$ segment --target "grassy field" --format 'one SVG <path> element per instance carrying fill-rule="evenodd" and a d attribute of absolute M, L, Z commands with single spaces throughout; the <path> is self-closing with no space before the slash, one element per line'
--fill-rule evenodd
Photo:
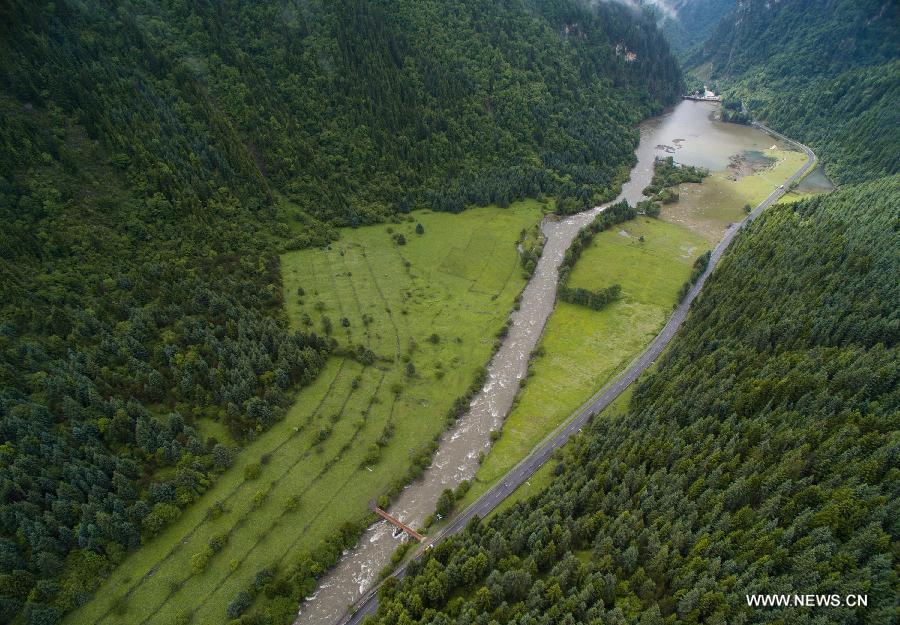
<path fill-rule="evenodd" d="M 779 185 L 800 168 L 807 158 L 803 153 L 785 150 L 763 150 L 766 156 L 777 160 L 772 167 L 733 181 L 728 172 L 714 172 L 700 184 L 688 183 L 678 186 L 679 201 L 662 206 L 661 218 L 684 226 L 703 235 L 712 243 L 717 242 L 728 225 L 740 221 L 745 215 L 743 208 L 747 203 L 754 207 L 764 199 Z"/>
<path fill-rule="evenodd" d="M 501 328 L 524 282 L 514 240 L 542 217 L 538 202 L 523 202 L 506 209 L 480 208 L 457 215 L 417 212 L 409 222 L 347 230 L 327 249 L 309 249 L 282 256 L 287 311 L 293 324 L 322 331 L 324 317 L 331 320 L 331 333 L 342 345 L 363 344 L 381 357 L 374 366 L 364 367 L 354 360 L 334 357 L 313 384 L 301 391 L 286 417 L 245 447 L 232 467 L 170 527 L 129 557 L 111 575 L 92 600 L 65 620 L 71 624 L 105 624 L 164 625 L 190 618 L 193 624 L 225 623 L 225 607 L 264 567 L 285 565 L 316 546 L 341 522 L 362 517 L 370 500 L 387 489 L 394 477 L 405 474 L 412 458 L 443 429 L 450 404 L 469 387 L 475 371 L 489 360 L 494 334 Z M 216 536 L 223 545 L 209 558 L 202 555 Z M 390 429 L 394 432 L 380 451 L 375 442 Z M 424 234 L 416 234 L 416 223 L 422 223 Z M 398 244 L 395 237 L 403 234 L 406 244 Z"/>
<path fill-rule="evenodd" d="M 732 181 L 729 172 L 714 172 L 700 184 L 681 184 L 678 189 L 680 200 L 663 206 L 659 221 L 641 217 L 599 235 L 577 263 L 570 279 L 570 286 L 600 289 L 616 283 L 622 285 L 622 298 L 600 312 L 559 301 L 548 322 L 529 377 L 503 427 L 502 434 L 485 459 L 459 509 L 471 503 L 519 461 L 605 383 L 629 364 L 648 344 L 665 323 L 679 289 L 689 275 L 694 259 L 719 241 L 728 225 L 744 219 L 744 205 L 756 206 L 805 162 L 805 154 L 787 150 L 764 150 L 766 156 L 775 160 L 771 167 Z M 531 496 L 552 481 L 551 462 L 513 494 L 513 501 Z M 620 408 L 631 390 L 613 404 Z M 504 502 L 501 509 L 513 504 Z"/>
<path fill-rule="evenodd" d="M 680 226 L 660 220 L 640 217 L 597 235 L 576 265 L 569 282 L 570 286 L 596 290 L 618 283 L 622 288 L 622 298 L 600 311 L 559 301 L 549 320 L 536 356 L 531 365 L 531 374 L 503 427 L 502 435 L 485 459 L 469 492 L 460 505 L 467 505 L 520 460 L 539 442 L 608 380 L 638 355 L 664 324 L 682 284 L 689 277 L 693 261 L 709 247 L 703 237 Z M 537 477 L 538 483 L 549 478 L 543 474 Z"/>

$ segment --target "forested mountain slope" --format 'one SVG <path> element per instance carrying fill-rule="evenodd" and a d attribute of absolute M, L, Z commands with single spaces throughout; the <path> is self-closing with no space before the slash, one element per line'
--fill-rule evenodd
<path fill-rule="evenodd" d="M 738 0 L 642 0 L 642 5 L 648 8 L 656 14 L 661 29 L 675 52 L 680 56 L 688 54 L 691 49 L 702 45 L 715 28 L 720 20 L 736 6 Z"/>
<path fill-rule="evenodd" d="M 723 19 L 702 48 L 689 57 L 687 67 L 708 64 L 710 77 L 721 80 L 726 92 L 744 100 L 755 116 L 766 121 L 774 128 L 811 146 L 824 161 L 828 174 L 839 182 L 855 182 L 900 171 L 897 147 L 900 143 L 900 56 L 900 6 L 890 0 L 817 0 L 772 2 L 768 0 L 744 0 Z"/>
<path fill-rule="evenodd" d="M 133 2 L 128 10 L 108 8 L 104 3 L 53 3 L 35 11 L 31 3 L 14 3 L 4 16 L 3 85 L 15 117 L 34 118 L 26 111 L 58 107 L 65 119 L 41 120 L 59 132 L 67 120 L 81 125 L 92 138 L 102 140 L 107 159 L 143 185 L 159 189 L 176 214 L 226 188 L 231 195 L 265 204 L 270 194 L 281 191 L 307 212 L 345 224 L 366 220 L 427 200 L 426 196 L 468 176 L 482 177 L 457 200 L 502 200 L 570 174 L 575 185 L 609 190 L 621 164 L 630 159 L 633 119 L 678 95 L 678 69 L 651 21 L 619 5 L 601 6 L 590 12 L 571 0 L 496 3 L 481 0 L 447 3 L 425 0 L 368 2 L 343 0 L 338 2 L 258 3 L 229 2 L 196 9 L 182 3 Z M 613 48 L 619 41 L 638 54 L 635 62 L 626 62 Z M 28 157 L 24 145 L 13 154 Z"/>
<path fill-rule="evenodd" d="M 271 425 L 291 398 L 291 390 L 315 377 L 332 345 L 321 337 L 289 332 L 283 318 L 278 251 L 330 242 L 337 226 L 370 223 L 423 205 L 454 212 L 471 203 L 500 203 L 541 192 L 568 195 L 584 202 L 611 194 L 633 160 L 636 121 L 675 99 L 680 89 L 680 71 L 650 19 L 618 5 L 589 6 L 573 0 L 506 1 L 369 0 L 187 3 L 13 0 L 0 8 L 0 417 L 0 621 L 49 623 L 83 599 L 100 574 L 189 505 L 233 456 L 232 442 L 204 436 L 199 423 L 215 420 L 236 444 Z M 618 42 L 638 54 L 632 63 L 616 52 Z"/>
<path fill-rule="evenodd" d="M 552 485 L 542 494 L 441 543 L 411 566 L 403 582 L 390 581 L 382 592 L 377 623 L 642 623 L 896 623 L 896 542 L 898 534 L 898 432 L 900 428 L 900 371 L 898 367 L 900 242 L 896 209 L 900 200 L 900 177 L 891 177 L 768 210 L 742 233 L 709 281 L 682 330 L 653 373 L 640 382 L 624 415 L 597 418 L 565 452 Z M 867 608 L 750 609 L 744 596 L 750 593 L 857 593 L 869 596 Z"/>

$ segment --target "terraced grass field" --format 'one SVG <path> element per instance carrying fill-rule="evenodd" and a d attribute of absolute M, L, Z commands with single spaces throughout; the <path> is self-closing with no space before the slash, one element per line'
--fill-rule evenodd
<path fill-rule="evenodd" d="M 540 441 L 606 382 L 639 354 L 664 324 L 681 286 L 689 276 L 694 260 L 709 247 L 703 237 L 680 226 L 657 219 L 639 217 L 595 236 L 593 243 L 582 255 L 571 275 L 568 285 L 595 290 L 618 284 L 623 288 L 621 298 L 600 311 L 559 301 L 547 324 L 537 355 L 532 362 L 529 377 L 504 425 L 501 436 L 485 459 L 462 506 L 472 501 L 527 454 Z M 548 480 L 547 474 L 539 476 L 537 485 Z"/>
<path fill-rule="evenodd" d="M 329 248 L 298 251 L 281 257 L 288 316 L 293 325 L 321 330 L 324 317 L 331 320 L 331 333 L 343 346 L 363 344 L 380 357 L 368 368 L 349 358 L 334 357 L 313 384 L 301 390 L 287 416 L 244 448 L 231 468 L 171 526 L 123 562 L 88 603 L 65 620 L 68 624 L 104 624 L 165 625 L 181 622 L 216 625 L 226 621 L 225 610 L 237 593 L 249 587 L 260 569 L 285 566 L 312 549 L 343 522 L 364 517 L 369 501 L 386 490 L 393 479 L 406 473 L 412 458 L 444 428 L 447 409 L 469 386 L 477 369 L 488 362 L 495 333 L 502 327 L 524 282 L 515 242 L 521 231 L 534 225 L 542 216 L 540 204 L 531 200 L 505 209 L 481 208 L 454 215 L 418 211 L 409 222 L 347 230 Z M 403 234 L 406 244 L 398 244 L 394 236 Z M 416 234 L 416 223 L 422 223 L 424 234 Z M 213 554 L 207 550 L 212 542 L 219 546 Z"/>

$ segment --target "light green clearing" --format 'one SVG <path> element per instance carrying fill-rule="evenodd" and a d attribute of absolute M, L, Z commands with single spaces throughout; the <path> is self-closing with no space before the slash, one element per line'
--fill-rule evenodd
<path fill-rule="evenodd" d="M 807 161 L 804 153 L 785 150 L 764 150 L 764 155 L 778 160 L 772 167 L 741 178 L 737 181 L 731 180 L 729 172 L 714 172 L 701 183 L 686 183 L 678 186 L 679 201 L 662 206 L 661 218 L 686 227 L 705 236 L 709 242 L 714 243 L 718 241 L 729 224 L 739 222 L 745 217 L 744 206 L 749 203 L 754 208 Z"/>
<path fill-rule="evenodd" d="M 689 277 L 694 260 L 709 247 L 703 237 L 671 223 L 644 217 L 639 217 L 597 235 L 576 265 L 570 277 L 570 286 L 598 289 L 617 283 L 622 287 L 621 299 L 599 311 L 558 301 L 545 329 L 541 344 L 544 353 L 533 360 L 529 379 L 504 425 L 501 436 L 485 459 L 461 506 L 467 505 L 510 469 L 580 405 L 639 354 L 665 323 L 681 286 Z"/>
<path fill-rule="evenodd" d="M 333 358 L 312 385 L 301 390 L 286 417 L 245 447 L 232 467 L 170 527 L 125 560 L 97 592 L 94 599 L 65 620 L 73 624 L 171 624 L 181 615 L 194 611 L 192 624 L 218 624 L 225 621 L 225 608 L 238 592 L 248 587 L 258 570 L 268 566 L 289 563 L 316 545 L 343 522 L 364 516 L 369 501 L 385 491 L 392 480 L 408 471 L 411 457 L 443 429 L 450 404 L 470 385 L 474 372 L 488 361 L 495 333 L 502 327 L 524 282 L 515 243 L 522 229 L 532 227 L 542 216 L 539 204 L 529 200 L 506 209 L 478 208 L 456 215 L 416 212 L 411 222 L 344 230 L 341 239 L 326 249 L 301 250 L 281 257 L 287 309 L 291 322 L 299 327 L 302 313 L 310 314 L 317 331 L 322 315 L 331 317 L 337 339 L 370 345 L 381 357 L 411 356 L 417 375 L 408 379 L 402 359 L 366 368 L 351 360 Z M 205 549 L 211 536 L 228 534 L 227 544 L 199 574 L 191 571 L 191 557 Z M 396 432 L 374 466 L 360 466 L 390 420 Z M 256 480 L 244 481 L 244 467 L 260 462 L 265 453 L 272 457 Z M 207 511 L 218 500 L 228 511 L 217 519 L 207 518 Z M 403 233 L 408 243 L 398 247 L 387 230 Z M 300 497 L 296 512 L 284 509 L 291 497 Z M 331 428 L 331 433 L 317 446 L 318 434 Z M 339 324 L 343 315 L 350 320 L 349 332 Z M 424 225 L 425 235 L 415 234 L 416 221 Z M 373 318 L 367 329 L 362 322 L 363 312 Z M 436 345 L 426 340 L 434 332 L 441 338 Z M 403 387 L 398 400 L 392 391 L 394 385 Z M 438 370 L 445 371 L 442 381 L 435 383 Z M 297 288 L 305 288 L 306 297 L 298 297 Z"/>

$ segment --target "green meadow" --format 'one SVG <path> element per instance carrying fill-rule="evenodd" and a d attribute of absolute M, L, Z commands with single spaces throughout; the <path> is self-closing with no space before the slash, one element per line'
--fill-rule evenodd
<path fill-rule="evenodd" d="M 495 334 L 501 329 L 525 281 L 515 243 L 523 229 L 530 229 L 543 215 L 539 202 L 526 200 L 507 209 L 478 208 L 456 215 L 423 211 L 400 223 L 347 230 L 328 249 L 307 249 L 281 256 L 287 313 L 293 326 L 330 333 L 342 347 L 364 345 L 378 356 L 369 367 L 347 357 L 333 357 L 314 383 L 300 391 L 286 417 L 243 448 L 234 465 L 179 519 L 117 567 L 90 602 L 66 618 L 69 624 L 101 624 L 167 625 L 171 623 L 218 624 L 226 621 L 225 608 L 240 591 L 249 587 L 258 571 L 267 567 L 283 568 L 318 545 L 343 522 L 362 519 L 371 500 L 389 489 L 391 482 L 408 471 L 414 457 L 445 428 L 448 410 L 490 358 Z"/>
<path fill-rule="evenodd" d="M 547 324 L 523 386 L 497 440 L 481 466 L 459 508 L 466 507 L 508 471 L 609 380 L 626 367 L 640 353 L 664 325 L 682 284 L 688 279 L 694 260 L 718 241 L 728 226 L 744 218 L 744 205 L 756 206 L 805 162 L 805 154 L 789 150 L 763 150 L 774 163 L 769 167 L 733 181 L 729 172 L 714 172 L 702 182 L 678 185 L 679 201 L 663 205 L 659 220 L 640 217 L 600 233 L 578 261 L 569 280 L 570 286 L 598 290 L 618 283 L 622 288 L 621 298 L 600 311 L 558 301 Z M 553 478 L 549 462 L 513 494 L 512 501 L 525 498 L 547 486 Z M 504 502 L 501 509 L 513 504 Z"/>
<path fill-rule="evenodd" d="M 694 260 L 709 247 L 702 236 L 677 225 L 660 220 L 640 216 L 596 235 L 575 266 L 569 281 L 570 286 L 596 290 L 619 284 L 622 289 L 621 298 L 599 311 L 559 301 L 546 326 L 542 339 L 529 368 L 529 375 L 502 429 L 502 434 L 484 460 L 469 492 L 460 505 L 467 505 L 510 469 L 577 408 L 638 355 L 665 323 L 681 286 L 689 277 Z M 537 475 L 536 487 L 549 481 L 549 473 Z"/>

